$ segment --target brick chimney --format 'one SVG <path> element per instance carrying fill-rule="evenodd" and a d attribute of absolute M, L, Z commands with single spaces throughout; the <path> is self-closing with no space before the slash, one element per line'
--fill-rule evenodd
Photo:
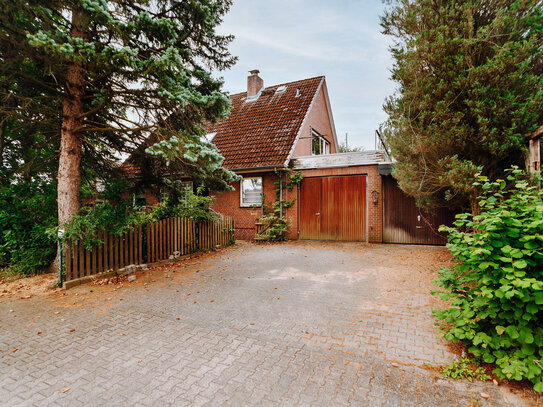
<path fill-rule="evenodd" d="M 258 68 L 253 70 L 249 71 L 250 75 L 247 78 L 247 97 L 252 97 L 258 94 L 259 91 L 263 88 L 264 84 L 264 83 L 263 79 L 258 76 L 259 72 Z"/>

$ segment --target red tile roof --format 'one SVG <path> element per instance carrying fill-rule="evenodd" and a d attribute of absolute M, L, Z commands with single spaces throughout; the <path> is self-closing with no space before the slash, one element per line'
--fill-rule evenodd
<path fill-rule="evenodd" d="M 141 167 L 130 160 L 131 156 L 130 158 L 123 162 L 120 167 L 121 174 L 128 178 L 136 178 L 140 176 L 142 171 L 141 172 Z"/>
<path fill-rule="evenodd" d="M 142 166 L 152 166 L 156 169 L 157 162 L 153 160 L 149 160 L 149 156 L 143 152 L 145 149 L 153 144 L 158 141 L 157 137 L 152 133 L 151 136 L 144 141 L 140 146 L 136 148 L 135 152 L 128 157 L 119 167 L 121 174 L 128 178 L 136 178 L 141 177 L 143 173 Z"/>
<path fill-rule="evenodd" d="M 285 164 L 310 105 L 325 77 L 321 76 L 268 87 L 261 92 L 258 98 L 248 101 L 246 92 L 231 95 L 232 109 L 228 118 L 215 125 L 206 126 L 207 133 L 217 133 L 212 141 L 218 148 L 225 159 L 223 166 L 230 169 L 247 169 L 280 166 Z M 130 178 L 141 176 L 142 170 L 132 155 L 123 163 L 120 168 L 124 175 Z M 282 87 L 286 87 L 284 91 L 275 91 Z"/>
<path fill-rule="evenodd" d="M 232 109 L 228 118 L 217 124 L 206 128 L 208 133 L 217 133 L 212 141 L 218 148 L 225 159 L 223 165 L 230 169 L 243 169 L 263 167 L 281 166 L 285 164 L 310 105 L 324 78 L 324 76 L 312 78 L 268 87 L 264 89 L 256 100 L 247 100 L 246 92 L 231 95 Z M 276 89 L 286 87 L 284 91 L 277 93 Z"/>

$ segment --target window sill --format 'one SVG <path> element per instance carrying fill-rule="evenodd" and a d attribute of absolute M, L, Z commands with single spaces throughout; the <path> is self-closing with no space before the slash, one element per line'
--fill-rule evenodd
<path fill-rule="evenodd" d="M 242 203 L 241 202 L 240 207 L 245 208 L 261 207 L 262 205 L 261 203 L 257 204 L 246 204 Z"/>

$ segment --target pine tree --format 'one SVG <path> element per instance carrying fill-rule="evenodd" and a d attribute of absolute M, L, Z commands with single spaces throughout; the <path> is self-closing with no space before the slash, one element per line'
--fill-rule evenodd
<path fill-rule="evenodd" d="M 233 174 L 217 169 L 216 160 L 210 168 L 206 155 L 219 154 L 200 139 L 205 123 L 223 119 L 229 112 L 229 98 L 221 91 L 222 81 L 211 76 L 212 69 L 224 70 L 236 62 L 226 48 L 233 37 L 217 35 L 216 28 L 232 2 L 228 0 L 176 1 L 172 0 L 66 0 L 0 0 L 0 47 L 2 51 L 0 71 L 0 97 L 5 103 L 0 112 L 0 120 L 20 123 L 25 116 L 32 123 L 40 120 L 41 131 L 30 132 L 34 136 L 45 133 L 56 135 L 56 141 L 60 147 L 58 158 L 58 211 L 59 225 L 66 224 L 79 209 L 82 159 L 90 167 L 111 165 L 118 153 L 131 152 L 152 133 L 161 140 L 177 136 L 178 163 L 189 172 L 196 172 L 226 184 Z M 29 88 L 34 94 L 29 97 Z"/>
<path fill-rule="evenodd" d="M 475 199 L 471 186 L 475 174 L 479 172 L 495 179 L 503 174 L 503 170 L 513 164 L 522 165 L 526 146 L 525 136 L 542 123 L 543 113 L 543 32 L 543 15 L 540 1 L 526 0 L 400 0 L 395 2 L 382 18 L 383 32 L 394 39 L 391 51 L 395 62 L 392 71 L 392 79 L 398 83 L 400 89 L 385 102 L 385 110 L 389 114 L 387 142 L 397 163 L 395 173 L 401 188 L 422 203 L 445 203 L 462 206 L 471 201 L 472 210 L 476 210 Z"/>

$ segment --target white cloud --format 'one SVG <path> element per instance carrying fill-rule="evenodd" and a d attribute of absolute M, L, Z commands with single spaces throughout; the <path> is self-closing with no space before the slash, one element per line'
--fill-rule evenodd
<path fill-rule="evenodd" d="M 271 85 L 318 75 L 326 75 L 338 136 L 349 132 L 350 142 L 371 149 L 373 145 L 374 131 L 387 117 L 382 110 L 384 99 L 394 91 L 394 85 L 389 79 L 388 69 L 392 64 L 387 48 L 388 39 L 380 34 L 379 16 L 382 12 L 383 6 L 380 0 L 276 0 L 272 1 L 256 0 L 236 0 L 219 32 L 235 34 L 236 38 L 230 48 L 233 55 L 239 56 L 239 63 L 229 71 L 220 73 L 226 80 L 225 89 L 233 93 L 245 90 L 247 70 L 259 68 L 266 85 Z"/>

